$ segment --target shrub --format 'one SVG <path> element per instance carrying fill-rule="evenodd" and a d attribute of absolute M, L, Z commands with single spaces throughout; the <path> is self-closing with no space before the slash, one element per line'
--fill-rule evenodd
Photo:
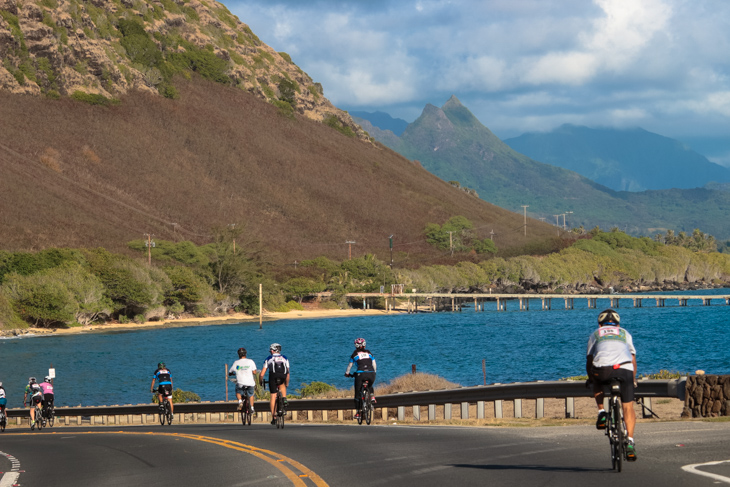
<path fill-rule="evenodd" d="M 180 53 L 172 53 L 169 60 L 179 69 L 186 69 L 196 72 L 206 79 L 224 84 L 229 84 L 231 80 L 227 73 L 228 67 L 228 63 L 218 57 L 213 53 L 205 49 L 200 49 L 186 46 L 187 51 Z"/>
<path fill-rule="evenodd" d="M 350 137 L 354 137 L 355 133 L 350 127 L 343 125 L 335 115 L 328 115 L 323 121 L 324 124 L 336 130 L 346 136 Z"/>
<path fill-rule="evenodd" d="M 178 388 L 173 390 L 172 395 L 172 402 L 175 404 L 179 403 L 196 402 L 200 402 L 200 396 L 195 393 L 191 391 L 185 391 Z M 153 403 L 158 404 L 159 402 L 159 395 L 154 393 L 152 400 Z"/>
<path fill-rule="evenodd" d="M 296 393 L 302 397 L 314 397 L 325 394 L 330 392 L 337 391 L 337 389 L 335 386 L 322 382 L 314 381 L 308 384 L 303 382 L 300 389 L 297 389 Z"/>
<path fill-rule="evenodd" d="M 389 384 L 380 385 L 377 389 L 377 393 L 381 395 L 384 394 L 392 394 L 401 392 L 422 391 L 433 390 L 452 389 L 459 388 L 460 386 L 434 374 L 422 373 L 408 374 L 394 378 Z"/>
<path fill-rule="evenodd" d="M 88 93 L 81 91 L 75 91 L 70 97 L 76 100 L 93 105 L 97 105 L 106 106 L 119 103 L 119 100 L 115 99 L 111 99 L 104 96 L 100 94 L 96 94 Z"/>

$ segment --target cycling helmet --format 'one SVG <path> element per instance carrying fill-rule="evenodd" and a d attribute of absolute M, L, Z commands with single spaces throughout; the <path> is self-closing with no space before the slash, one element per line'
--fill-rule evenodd
<path fill-rule="evenodd" d="M 44 381 L 46 382 L 50 382 L 52 380 L 50 376 L 46 376 L 45 378 L 44 376 Z"/>
<path fill-rule="evenodd" d="M 272 343 L 270 346 L 270 350 L 276 352 L 276 353 L 280 353 L 281 351 L 281 345 L 277 343 Z"/>
<path fill-rule="evenodd" d="M 164 362 L 160 362 L 159 364 L 158 362 L 158 369 L 162 369 L 166 368 L 166 366 Z"/>
<path fill-rule="evenodd" d="M 34 377 L 30 377 L 29 379 L 29 383 L 31 383 L 36 382 L 36 378 Z"/>
<path fill-rule="evenodd" d="M 354 342 L 355 348 L 358 349 L 364 349 L 366 345 L 366 343 L 365 339 L 361 338 L 357 338 Z"/>
<path fill-rule="evenodd" d="M 0 382 L 0 387 L 2 387 L 2 382 Z"/>
<path fill-rule="evenodd" d="M 238 353 L 239 358 L 241 358 L 245 357 L 247 353 L 246 349 L 242 347 L 243 348 L 239 348 L 237 353 Z"/>
<path fill-rule="evenodd" d="M 620 316 L 615 310 L 611 309 L 606 309 L 599 314 L 598 318 L 598 322 L 600 326 L 609 324 L 616 325 L 620 325 Z"/>

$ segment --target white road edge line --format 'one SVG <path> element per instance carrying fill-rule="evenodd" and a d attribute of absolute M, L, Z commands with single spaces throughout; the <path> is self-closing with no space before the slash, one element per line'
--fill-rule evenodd
<path fill-rule="evenodd" d="M 2 476 L 2 480 L 0 480 L 0 487 L 11 487 L 16 484 L 17 479 L 19 478 L 20 472 L 7 472 Z"/>
<path fill-rule="evenodd" d="M 726 483 L 730 484 L 730 478 L 723 476 L 707 472 L 702 471 L 697 469 L 699 467 L 716 465 L 724 463 L 730 462 L 730 460 L 722 460 L 724 461 L 706 462 L 708 463 L 686 465 L 682 467 L 682 470 L 691 473 L 711 478 L 717 481 Z"/>

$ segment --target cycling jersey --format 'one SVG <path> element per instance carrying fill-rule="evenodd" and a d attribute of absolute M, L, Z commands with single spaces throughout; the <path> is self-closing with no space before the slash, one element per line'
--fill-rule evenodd
<path fill-rule="evenodd" d="M 275 353 L 269 356 L 265 361 L 262 367 L 262 370 L 268 370 L 270 376 L 273 375 L 285 375 L 289 373 L 289 362 L 287 358 L 281 354 Z"/>
<path fill-rule="evenodd" d="M 616 326 L 602 326 L 593 332 L 589 338 L 587 355 L 593 355 L 593 367 L 599 367 L 618 366 L 621 368 L 633 371 L 633 358 L 636 354 L 631 334 L 623 328 Z"/>
<path fill-rule="evenodd" d="M 44 395 L 53 395 L 54 393 L 53 385 L 47 382 L 40 383 L 40 387 Z"/>
<path fill-rule="evenodd" d="M 240 386 L 255 386 L 256 384 L 252 373 L 257 370 L 255 363 L 253 360 L 246 358 L 241 358 L 233 363 L 229 370 L 229 373 L 236 373 L 236 383 Z"/>
<path fill-rule="evenodd" d="M 43 395 L 40 385 L 36 383 L 26 385 L 25 392 L 29 398 L 28 403 L 38 403 L 42 402 Z"/>
<path fill-rule="evenodd" d="M 372 354 L 367 350 L 355 350 L 351 356 L 346 373 L 349 374 L 354 364 L 355 367 L 355 374 L 366 372 L 376 372 L 376 362 Z"/>
<path fill-rule="evenodd" d="M 0 398 L 6 398 L 6 393 L 4 387 L 0 386 Z"/>
<path fill-rule="evenodd" d="M 166 368 L 160 369 L 159 368 L 154 371 L 153 378 L 157 380 L 159 385 L 172 385 L 171 378 L 171 374 L 170 370 Z"/>

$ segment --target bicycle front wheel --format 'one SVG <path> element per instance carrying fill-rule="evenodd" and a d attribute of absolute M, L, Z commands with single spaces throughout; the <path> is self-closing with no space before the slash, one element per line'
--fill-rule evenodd
<path fill-rule="evenodd" d="M 373 407 L 371 401 L 371 395 L 369 391 L 366 391 L 364 398 L 363 409 L 363 413 L 365 417 L 365 421 L 367 425 L 371 425 Z"/>
<path fill-rule="evenodd" d="M 620 400 L 615 400 L 613 404 L 614 411 L 612 413 L 614 418 L 615 436 L 615 442 L 614 440 L 615 447 L 614 454 L 616 469 L 618 472 L 622 472 L 622 463 L 624 455 L 624 443 L 626 439 L 624 434 L 623 421 L 623 414 L 621 402 Z"/>

